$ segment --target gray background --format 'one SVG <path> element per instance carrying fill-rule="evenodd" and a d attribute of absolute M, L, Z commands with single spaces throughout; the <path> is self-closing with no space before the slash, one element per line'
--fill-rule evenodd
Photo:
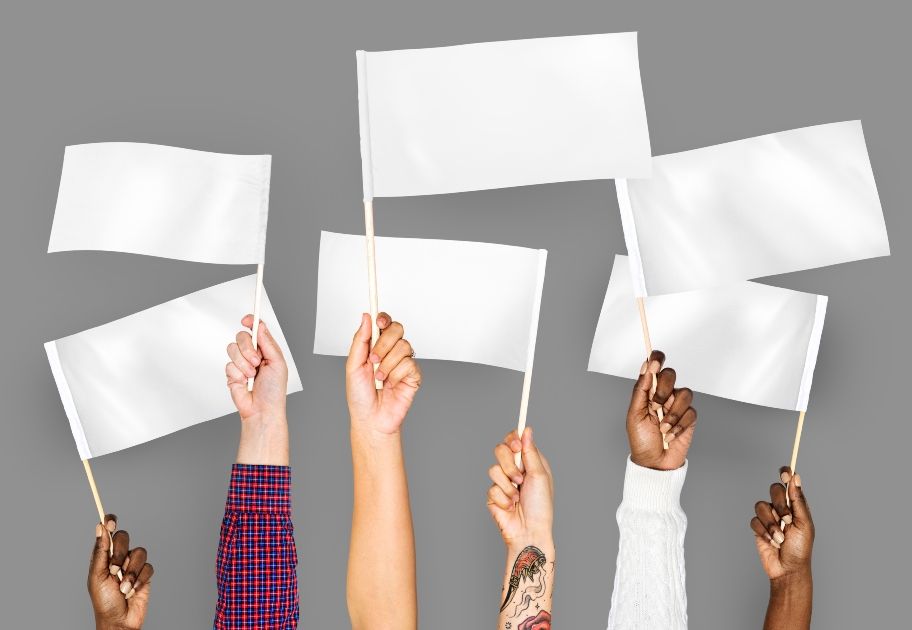
<path fill-rule="evenodd" d="M 346 628 L 344 580 L 352 498 L 341 359 L 312 356 L 319 230 L 362 231 L 354 49 L 391 49 L 540 36 L 636 30 L 654 155 L 818 123 L 862 118 L 894 252 L 891 257 L 779 277 L 777 285 L 831 296 L 800 462 L 819 530 L 815 553 L 817 628 L 897 627 L 907 608 L 909 492 L 904 463 L 912 435 L 904 403 L 908 327 L 909 147 L 908 15 L 851 2 L 764 3 L 738 10 L 727 2 L 691 2 L 672 5 L 522 1 L 318 3 L 151 2 L 18 3 L 0 14 L 0 164 L 3 319 L 0 562 L 0 625 L 9 628 L 91 628 L 84 578 L 96 514 L 41 344 L 246 273 L 252 270 L 97 252 L 45 254 L 65 145 L 93 141 L 142 141 L 233 153 L 271 153 L 274 157 L 265 281 L 301 370 L 305 390 L 289 399 L 303 627 Z M 613 255 L 625 252 L 612 181 L 596 181 L 376 202 L 378 234 L 480 240 L 550 249 L 529 420 L 556 470 L 556 537 L 560 567 L 554 610 L 559 628 L 603 628 L 606 623 L 617 542 L 614 514 L 621 495 L 626 445 L 623 420 L 631 382 L 585 371 L 588 354 Z M 405 439 L 416 528 L 423 627 L 439 629 L 494 627 L 503 567 L 501 541 L 483 506 L 492 446 L 515 421 L 522 374 L 483 366 L 427 361 L 425 386 L 406 424 Z M 213 565 L 227 479 L 238 436 L 238 418 L 230 416 L 93 462 L 105 504 L 149 551 L 157 572 L 147 628 L 202 628 L 210 625 L 215 598 Z M 702 396 L 695 399 L 701 415 L 683 500 L 690 522 L 686 543 L 691 628 L 759 628 L 768 595 L 748 525 L 753 505 L 789 458 L 796 414 Z"/>

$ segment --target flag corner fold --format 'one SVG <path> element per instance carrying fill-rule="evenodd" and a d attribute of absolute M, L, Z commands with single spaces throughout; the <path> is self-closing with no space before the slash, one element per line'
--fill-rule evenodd
<path fill-rule="evenodd" d="M 44 344 L 49 363 L 71 430 L 80 458 L 85 461 L 93 457 L 71 392 L 58 354 L 56 341 L 49 341 Z"/>

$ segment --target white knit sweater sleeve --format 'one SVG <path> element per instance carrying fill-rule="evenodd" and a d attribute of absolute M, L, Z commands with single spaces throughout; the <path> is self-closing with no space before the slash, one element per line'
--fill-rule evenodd
<path fill-rule="evenodd" d="M 674 471 L 658 471 L 637 466 L 628 457 L 622 503 L 616 512 L 620 532 L 619 549 L 608 626 L 608 630 L 687 630 L 684 551 L 683 546 L 687 521 L 680 504 L 680 495 L 686 475 L 687 464 Z"/>

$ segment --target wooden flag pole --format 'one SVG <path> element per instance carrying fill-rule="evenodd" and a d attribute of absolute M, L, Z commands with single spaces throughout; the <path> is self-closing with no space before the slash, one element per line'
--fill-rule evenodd
<path fill-rule="evenodd" d="M 539 262 L 537 274 L 537 284 L 530 323 L 526 362 L 517 427 L 517 434 L 521 439 L 527 424 L 527 417 L 531 386 L 540 310 L 547 257 L 547 251 L 539 249 Z M 514 454 L 514 460 L 517 467 L 523 470 L 521 452 Z"/>
<path fill-rule="evenodd" d="M 256 283 L 254 305 L 253 316 L 252 335 L 253 349 L 257 349 L 258 328 L 260 323 L 263 286 L 264 263 L 262 262 L 257 265 Z M 247 388 L 248 392 L 253 392 L 254 384 L 255 377 L 249 377 L 247 383 Z"/>
<path fill-rule="evenodd" d="M 805 417 L 805 411 L 799 411 L 798 422 L 793 447 L 790 463 L 791 472 L 793 476 L 795 473 L 798 455 Z"/>
<path fill-rule="evenodd" d="M 105 521 L 105 513 L 90 464 L 89 459 L 83 459 L 82 461 L 84 468 L 97 510 L 100 522 L 110 538 L 109 556 L 113 556 L 113 536 L 107 529 Z M 121 581 L 123 578 L 122 571 L 119 570 L 117 576 Z"/>
<path fill-rule="evenodd" d="M 644 343 L 646 350 L 646 361 L 648 362 L 653 350 L 646 314 L 645 303 L 645 298 L 639 296 L 636 300 L 639 313 Z M 662 406 L 654 403 L 652 404 L 657 414 L 660 425 L 664 418 L 664 411 Z M 654 395 L 657 387 L 657 378 L 654 374 L 650 398 Z M 665 434 L 662 434 L 663 449 L 667 450 L 669 446 L 665 438 Z"/>
<path fill-rule="evenodd" d="M 372 199 L 364 199 L 364 212 L 368 270 L 370 314 L 372 325 L 371 348 L 375 345 L 379 337 L 379 329 L 377 323 L 377 317 L 379 312 L 376 267 L 375 244 L 373 205 Z M 375 387 L 379 390 L 383 390 L 383 381 L 375 381 Z M 379 364 L 374 364 L 374 371 L 378 370 Z"/>

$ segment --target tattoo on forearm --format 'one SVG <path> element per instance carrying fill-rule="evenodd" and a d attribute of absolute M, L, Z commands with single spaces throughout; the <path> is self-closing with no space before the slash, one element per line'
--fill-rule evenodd
<path fill-rule="evenodd" d="M 504 630 L 551 630 L 551 617 L 548 604 L 550 598 L 549 581 L 553 572 L 553 562 L 549 563 L 544 553 L 536 546 L 528 546 L 517 555 L 507 584 L 505 597 L 500 610 L 502 614 L 506 611 Z"/>

